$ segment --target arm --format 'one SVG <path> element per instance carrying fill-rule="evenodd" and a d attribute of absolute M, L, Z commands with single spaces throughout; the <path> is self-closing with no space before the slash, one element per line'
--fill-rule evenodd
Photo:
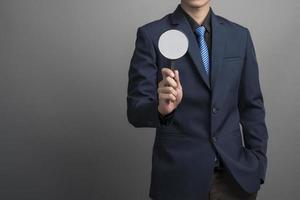
<path fill-rule="evenodd" d="M 246 52 L 239 90 L 239 104 L 240 122 L 242 126 L 244 138 L 245 146 L 247 148 L 257 157 L 260 163 L 260 167 L 259 171 L 261 184 L 265 183 L 264 182 L 267 164 L 267 159 L 266 155 L 267 149 L 268 133 L 267 128 L 265 122 L 265 115 L 264 102 L 260 86 L 259 79 L 259 71 L 254 47 L 249 30 L 247 28 L 247 41 Z"/>
<path fill-rule="evenodd" d="M 147 36 L 145 32 L 141 27 L 137 31 L 137 37 L 135 45 L 135 49 L 130 63 L 130 67 L 128 73 L 128 79 L 129 77 L 127 92 L 127 116 L 128 120 L 133 126 L 138 127 L 159 127 L 162 125 L 169 125 L 173 118 L 175 111 L 163 117 L 158 111 L 158 102 L 157 88 L 158 86 L 157 75 L 160 71 L 156 65 L 156 53 L 152 42 Z"/>

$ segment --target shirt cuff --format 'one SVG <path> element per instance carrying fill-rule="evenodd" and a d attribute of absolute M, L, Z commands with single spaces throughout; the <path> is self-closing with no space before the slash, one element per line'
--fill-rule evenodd
<path fill-rule="evenodd" d="M 159 115 L 159 118 L 161 123 L 165 125 L 169 125 L 171 121 L 171 120 L 173 117 L 177 109 L 175 108 L 172 112 L 165 115 L 163 115 L 159 112 L 158 111 Z"/>

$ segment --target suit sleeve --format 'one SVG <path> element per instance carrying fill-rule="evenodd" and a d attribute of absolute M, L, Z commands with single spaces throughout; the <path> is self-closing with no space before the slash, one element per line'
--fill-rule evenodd
<path fill-rule="evenodd" d="M 247 28 L 247 41 L 246 52 L 242 74 L 239 91 L 239 105 L 240 121 L 243 131 L 245 147 L 249 149 L 256 156 L 259 161 L 260 169 L 259 167 L 260 181 L 263 185 L 265 178 L 267 163 L 267 157 L 266 155 L 267 151 L 268 133 L 267 128 L 265 122 L 265 114 L 264 101 L 261 90 L 259 80 L 259 71 L 254 47 L 252 39 L 249 31 Z"/>
<path fill-rule="evenodd" d="M 153 43 L 147 36 L 145 32 L 142 28 L 138 28 L 137 35 L 134 52 L 130 62 L 130 65 L 128 73 L 127 102 L 127 117 L 129 122 L 135 127 L 160 127 L 163 125 L 169 125 L 173 119 L 176 109 L 172 112 L 167 115 L 163 116 L 159 113 L 158 108 L 158 96 L 157 92 L 158 84 L 157 76 L 160 72 L 156 64 L 156 54 Z"/>

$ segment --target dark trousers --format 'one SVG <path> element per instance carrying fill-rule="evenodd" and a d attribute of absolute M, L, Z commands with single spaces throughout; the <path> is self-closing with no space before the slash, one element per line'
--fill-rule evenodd
<path fill-rule="evenodd" d="M 224 168 L 215 168 L 212 182 L 209 193 L 209 200 L 255 200 L 258 192 L 253 193 L 249 193 L 245 191 L 241 187 L 235 180 L 230 173 Z"/>
<path fill-rule="evenodd" d="M 243 189 L 235 180 L 227 169 L 221 164 L 215 167 L 213 176 L 212 181 L 209 192 L 209 196 L 208 200 L 256 200 L 257 194 L 258 192 L 253 193 L 249 193 L 243 190 Z M 201 200 L 203 199 L 198 199 Z"/>

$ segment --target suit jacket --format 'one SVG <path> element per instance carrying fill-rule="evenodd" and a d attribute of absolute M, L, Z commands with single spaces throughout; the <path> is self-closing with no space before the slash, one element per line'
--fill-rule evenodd
<path fill-rule="evenodd" d="M 160 19 L 139 27 L 137 33 L 135 48 L 128 72 L 127 109 L 127 119 L 135 127 L 152 127 L 156 129 L 153 147 L 150 191 L 149 196 L 157 200 L 197 200 L 207 198 L 212 177 L 215 155 L 216 151 L 226 168 L 246 192 L 256 192 L 264 182 L 267 164 L 266 154 L 268 135 L 265 120 L 265 114 L 264 103 L 259 81 L 259 71 L 253 43 L 248 29 L 217 15 L 212 11 L 211 21 L 212 25 L 212 43 L 211 82 L 205 73 L 196 39 L 187 21 L 178 5 L 176 10 Z M 170 61 L 161 55 L 158 49 L 158 40 L 161 34 L 170 29 L 177 29 L 185 33 L 189 40 L 188 52 L 174 63 L 178 67 L 183 93 L 183 99 L 176 109 L 165 119 L 161 119 L 158 110 L 158 96 L 157 92 L 158 82 L 162 80 L 161 68 L 170 66 Z"/>

